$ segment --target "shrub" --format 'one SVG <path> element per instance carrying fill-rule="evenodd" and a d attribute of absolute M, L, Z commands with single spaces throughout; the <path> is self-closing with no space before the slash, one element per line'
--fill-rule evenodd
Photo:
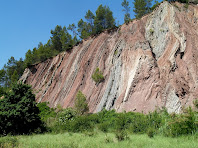
<path fill-rule="evenodd" d="M 118 112 L 117 114 L 115 110 L 110 110 L 108 111 L 104 109 L 103 111 L 102 109 L 102 111 L 98 113 L 99 118 L 101 123 L 107 121 L 111 124 L 115 124 L 116 119 L 118 115 Z"/>
<path fill-rule="evenodd" d="M 80 116 L 78 117 L 74 120 L 69 123 L 69 128 L 68 130 L 72 132 L 83 132 L 87 131 L 85 132 L 89 131 L 89 132 L 93 131 L 94 126 L 93 125 L 91 121 L 89 120 L 87 116 Z"/>
<path fill-rule="evenodd" d="M 184 114 L 178 115 L 171 116 L 173 117 L 171 119 L 168 123 L 166 128 L 165 135 L 168 136 L 176 137 L 182 135 L 192 134 L 197 132 L 198 128 L 198 118 L 197 113 L 190 108 L 189 108 L 184 111 Z"/>
<path fill-rule="evenodd" d="M 18 141 L 16 137 L 3 137 L 1 138 L 0 139 L 0 146 L 1 148 L 12 147 L 17 147 L 18 143 Z"/>
<path fill-rule="evenodd" d="M 118 141 L 122 141 L 128 139 L 129 139 L 128 135 L 126 130 L 120 130 L 122 131 L 117 131 L 116 134 L 116 138 Z"/>
<path fill-rule="evenodd" d="M 185 9 L 188 9 L 189 5 L 188 3 L 185 3 L 184 6 Z"/>
<path fill-rule="evenodd" d="M 6 94 L 4 99 L 0 100 L 0 134 L 9 134 L 7 133 L 14 134 L 27 134 L 33 132 L 37 129 L 43 127 L 41 120 L 39 116 L 39 110 L 37 106 L 36 105 L 35 98 L 34 94 L 33 94 L 30 86 L 20 83 L 13 85 L 12 90 L 7 94 Z"/>
<path fill-rule="evenodd" d="M 128 120 L 125 113 L 120 113 L 122 114 L 119 114 L 116 120 L 116 130 L 119 131 L 127 129 L 128 124 Z"/>
<path fill-rule="evenodd" d="M 197 99 L 193 102 L 194 104 L 194 105 L 198 110 L 198 99 Z"/>
<path fill-rule="evenodd" d="M 102 73 L 99 69 L 100 68 L 96 68 L 95 72 L 93 73 L 92 78 L 97 84 L 103 81 L 104 79 L 104 77 Z"/>
<path fill-rule="evenodd" d="M 110 137 L 107 137 L 106 135 L 105 139 L 105 143 L 112 143 L 113 141 L 114 140 Z"/>
<path fill-rule="evenodd" d="M 108 122 L 104 122 L 98 125 L 98 129 L 105 133 L 109 132 L 108 131 L 109 123 Z"/>
<path fill-rule="evenodd" d="M 100 119 L 98 114 L 92 113 L 94 114 L 90 114 L 87 116 L 90 121 L 94 124 L 96 124 L 100 123 Z"/>
<path fill-rule="evenodd" d="M 86 100 L 86 96 L 80 91 L 79 90 L 76 96 L 75 103 L 75 105 L 74 106 L 76 110 L 78 115 L 82 115 L 88 112 L 89 110 L 88 104 L 87 104 Z"/>
<path fill-rule="evenodd" d="M 61 133 L 66 131 L 70 131 L 71 127 L 70 127 L 72 123 L 75 119 L 77 116 L 77 114 L 75 110 L 71 108 L 64 109 L 60 108 L 60 105 L 59 107 L 58 112 L 55 118 L 52 118 L 52 123 L 48 124 L 48 126 L 52 132 L 57 133 Z M 50 117 L 48 120 L 51 119 Z"/>
<path fill-rule="evenodd" d="M 54 109 L 49 107 L 50 106 L 46 105 L 50 103 L 44 102 L 40 103 L 38 103 L 37 106 L 38 107 L 40 112 L 39 115 L 42 121 L 45 122 L 50 118 L 52 117 L 53 119 L 56 115 L 56 113 Z"/>
<path fill-rule="evenodd" d="M 154 32 L 154 31 L 151 27 L 149 31 L 152 36 Z"/>
<path fill-rule="evenodd" d="M 147 131 L 148 138 L 149 137 L 151 138 L 154 137 L 155 131 L 155 129 L 151 128 L 150 127 Z"/>
<path fill-rule="evenodd" d="M 161 127 L 162 121 L 162 116 L 160 115 L 161 114 L 156 111 L 156 110 L 153 112 L 148 114 L 147 117 L 148 126 L 154 129 L 159 129 L 157 128 Z"/>
<path fill-rule="evenodd" d="M 65 109 L 61 112 L 60 112 L 58 116 L 59 124 L 65 124 L 69 121 L 75 120 L 73 119 L 75 118 L 77 114 L 75 110 L 71 108 L 66 108 L 68 109 Z"/>
<path fill-rule="evenodd" d="M 127 117 L 125 113 L 120 113 L 122 114 L 119 114 L 116 120 L 116 137 L 118 141 L 120 141 L 124 140 L 128 138 L 128 135 L 126 130 L 128 125 L 128 121 Z"/>
<path fill-rule="evenodd" d="M 148 124 L 147 120 L 146 115 L 145 115 L 141 113 L 137 113 L 133 114 L 130 118 L 130 122 L 129 120 L 130 124 L 130 130 L 134 133 L 138 133 L 143 134 L 141 133 L 146 133 L 146 132 L 148 128 Z"/>

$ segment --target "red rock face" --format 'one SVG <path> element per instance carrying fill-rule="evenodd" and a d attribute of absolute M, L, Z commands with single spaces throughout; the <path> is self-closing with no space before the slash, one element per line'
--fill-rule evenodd
<path fill-rule="evenodd" d="M 24 82 L 31 85 L 36 95 L 36 102 L 49 102 L 51 107 L 55 107 L 59 104 L 65 108 L 73 106 L 76 94 L 80 90 L 86 95 L 90 110 L 90 112 L 96 112 L 100 111 L 104 108 L 108 110 L 115 109 L 120 112 L 127 111 L 149 112 L 162 107 L 166 107 L 169 112 L 181 113 L 181 108 L 192 105 L 194 99 L 198 98 L 198 10 L 198 6 L 193 5 L 189 5 L 188 9 L 184 8 L 182 4 L 176 3 L 177 7 L 173 6 L 167 2 L 163 2 L 155 11 L 139 20 L 135 20 L 128 25 L 122 25 L 118 30 L 110 32 L 104 32 L 95 37 L 84 40 L 82 44 L 75 46 L 71 52 L 64 52 L 55 57 L 26 69 L 21 79 Z M 102 71 L 105 78 L 103 82 L 97 84 L 92 80 L 92 75 L 97 67 Z"/>

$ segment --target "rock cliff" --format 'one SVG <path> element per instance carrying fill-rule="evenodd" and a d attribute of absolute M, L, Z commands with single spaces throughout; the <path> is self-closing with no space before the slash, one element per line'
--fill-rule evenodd
<path fill-rule="evenodd" d="M 169 112 L 173 112 L 180 113 L 182 108 L 193 104 L 193 100 L 198 97 L 198 6 L 190 4 L 186 9 L 183 4 L 177 3 L 172 5 L 167 2 L 164 2 L 151 13 L 143 17 L 139 20 L 133 20 L 130 24 L 121 26 L 118 30 L 109 32 L 104 32 L 97 36 L 85 40 L 77 46 L 75 46 L 71 52 L 64 52 L 53 58 L 49 59 L 44 62 L 34 65 L 25 70 L 21 79 L 23 82 L 31 85 L 36 95 L 36 102 L 48 101 L 51 107 L 55 107 L 59 104 L 65 108 L 73 106 L 76 93 L 79 89 L 86 95 L 90 110 L 90 112 L 99 112 L 104 108 L 108 110 L 115 109 L 118 111 L 142 111 L 146 113 L 165 106 Z M 103 82 L 96 84 L 92 79 L 92 75 L 97 67 L 102 71 L 105 78 Z"/>

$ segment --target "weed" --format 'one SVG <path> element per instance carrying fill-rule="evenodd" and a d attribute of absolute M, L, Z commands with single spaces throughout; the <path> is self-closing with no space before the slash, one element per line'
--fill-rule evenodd
<path fill-rule="evenodd" d="M 154 31 L 151 27 L 149 31 L 152 36 L 154 33 Z"/>
<path fill-rule="evenodd" d="M 155 133 L 155 130 L 153 128 L 149 128 L 151 129 L 148 129 L 147 133 L 148 137 L 153 138 Z"/>
<path fill-rule="evenodd" d="M 122 131 L 117 131 L 115 134 L 117 140 L 120 141 L 126 140 L 129 139 L 128 135 L 126 130 L 120 130 Z"/>
<path fill-rule="evenodd" d="M 18 145 L 18 141 L 16 137 L 2 137 L 4 138 L 0 138 L 0 147 L 2 148 L 6 147 L 4 148 L 9 147 L 16 147 Z"/>
<path fill-rule="evenodd" d="M 117 55 L 118 51 L 117 48 L 114 52 L 114 55 Z"/>

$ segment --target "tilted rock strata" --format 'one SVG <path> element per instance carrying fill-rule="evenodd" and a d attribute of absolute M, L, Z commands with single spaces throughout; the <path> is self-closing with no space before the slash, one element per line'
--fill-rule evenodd
<path fill-rule="evenodd" d="M 145 16 L 139 20 L 135 20 L 128 25 L 123 25 L 116 31 L 108 32 L 104 32 L 97 36 L 83 41 L 83 43 L 75 46 L 71 52 L 64 52 L 44 62 L 32 66 L 28 69 L 26 69 L 21 79 L 24 83 L 31 84 L 36 95 L 36 102 L 48 101 L 51 107 L 55 107 L 59 104 L 65 108 L 73 106 L 76 93 L 80 90 L 86 95 L 90 110 L 90 112 L 99 112 L 104 108 L 108 110 L 115 109 L 118 111 L 142 111 L 146 113 L 165 106 L 169 112 L 181 112 L 182 107 L 192 105 L 194 99 L 198 97 L 198 74 L 197 76 L 198 66 L 198 6 L 193 5 L 189 5 L 188 9 L 184 8 L 182 4 L 176 3 L 177 7 L 164 1 L 155 11 L 150 14 Z M 103 82 L 96 84 L 92 79 L 92 75 L 97 67 L 102 71 L 105 78 Z"/>

